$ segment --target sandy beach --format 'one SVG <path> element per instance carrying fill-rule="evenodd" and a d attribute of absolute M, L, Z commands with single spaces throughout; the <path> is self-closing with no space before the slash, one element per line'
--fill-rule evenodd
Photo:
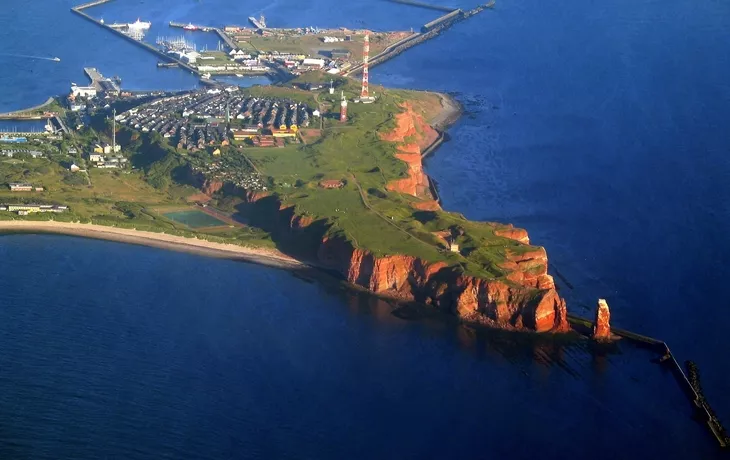
<path fill-rule="evenodd" d="M 275 250 L 211 242 L 195 238 L 189 238 L 159 233 L 149 232 L 90 224 L 43 221 L 0 221 L 0 232 L 43 233 L 51 233 L 115 241 L 194 253 L 207 256 L 245 261 L 283 269 L 298 269 L 307 267 L 307 265 Z"/>

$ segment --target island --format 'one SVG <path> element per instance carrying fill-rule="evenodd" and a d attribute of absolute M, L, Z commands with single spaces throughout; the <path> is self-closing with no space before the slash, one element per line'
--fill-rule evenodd
<path fill-rule="evenodd" d="M 352 285 L 397 301 L 416 302 L 453 313 L 466 321 L 505 329 L 560 332 L 569 330 L 566 306 L 549 274 L 545 248 L 531 245 L 526 231 L 507 224 L 470 221 L 460 214 L 444 211 L 438 203 L 436 187 L 423 170 L 423 157 L 444 141 L 444 130 L 459 117 L 460 106 L 449 96 L 432 92 L 388 89 L 370 85 L 368 99 L 363 99 L 361 82 L 312 70 L 285 84 L 244 88 L 228 85 L 183 92 L 120 96 L 112 100 L 89 97 L 87 124 L 70 109 L 64 116 L 73 136 L 45 135 L 38 138 L 34 150 L 48 153 L 34 158 L 14 144 L 0 146 L 7 158 L 0 173 L 8 188 L 0 193 L 0 202 L 17 206 L 0 212 L 0 219 L 66 222 L 56 230 L 68 233 L 69 222 L 160 233 L 264 250 L 282 260 L 293 260 L 336 273 Z M 40 208 L 25 207 L 21 217 L 17 204 L 61 205 L 63 212 L 34 212 Z M 78 103 L 79 95 L 71 95 L 69 105 Z"/>

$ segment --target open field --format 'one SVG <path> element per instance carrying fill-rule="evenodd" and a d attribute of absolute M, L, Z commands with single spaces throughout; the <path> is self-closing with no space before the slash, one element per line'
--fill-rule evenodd
<path fill-rule="evenodd" d="M 330 51 L 334 49 L 346 49 L 352 54 L 349 60 L 361 62 L 363 53 L 364 34 L 351 31 L 329 31 L 317 34 L 309 34 L 303 35 L 287 30 L 271 29 L 271 36 L 251 35 L 233 37 L 241 49 L 248 52 L 273 52 L 297 54 L 308 56 L 330 57 Z M 375 55 L 381 52 L 388 46 L 408 36 L 411 32 L 390 32 L 388 33 L 371 33 L 370 39 L 371 55 Z M 323 36 L 335 37 L 344 39 L 350 35 L 352 40 L 326 43 L 322 40 Z"/>
<path fill-rule="evenodd" d="M 227 224 L 199 210 L 190 209 L 181 211 L 168 212 L 163 215 L 167 218 L 180 223 L 194 229 L 227 226 Z"/>
<path fill-rule="evenodd" d="M 337 91 L 331 96 L 327 90 L 307 91 L 281 86 L 262 86 L 244 90 L 253 97 L 295 100 L 322 109 L 322 129 L 308 129 L 301 134 L 306 143 L 269 148 L 261 147 L 223 148 L 220 157 L 212 157 L 212 149 L 192 153 L 177 150 L 158 134 L 142 136 L 127 147 L 133 152 L 132 161 L 139 169 L 128 171 L 90 169 L 88 173 L 71 173 L 48 159 L 9 163 L 0 170 L 0 182 L 24 181 L 43 186 L 47 191 L 23 199 L 68 204 L 72 210 L 66 215 L 52 217 L 57 220 L 77 220 L 115 226 L 269 247 L 281 245 L 276 234 L 278 209 L 271 216 L 243 207 L 242 191 L 219 184 L 201 200 L 228 213 L 244 213 L 229 220 L 190 206 L 187 201 L 193 195 L 201 202 L 199 188 L 208 174 L 217 174 L 207 178 L 235 177 L 235 170 L 243 168 L 252 174 L 248 161 L 252 164 L 267 194 L 275 196 L 281 207 L 290 208 L 294 215 L 322 223 L 320 233 L 313 242 L 325 237 L 339 237 L 376 255 L 405 254 L 431 261 L 442 261 L 467 273 L 486 278 L 497 278 L 506 275 L 500 265 L 508 256 L 532 248 L 494 234 L 498 225 L 469 222 L 457 213 L 418 210 L 424 199 L 392 191 L 388 184 L 411 177 L 407 164 L 396 157 L 400 143 L 383 141 L 380 136 L 395 130 L 397 116 L 407 104 L 416 116 L 431 122 L 455 114 L 450 102 L 437 93 L 385 89 L 373 84 L 370 92 L 378 98 L 374 104 L 354 103 L 360 92 L 359 82 L 336 77 Z M 401 143 L 420 143 L 426 139 L 422 122 L 414 122 Z M 331 76 L 311 71 L 295 82 L 329 82 Z M 347 123 L 339 122 L 339 108 L 342 91 L 349 101 Z M 442 235 L 455 232 L 461 252 L 451 252 Z M 0 201 L 18 200 L 20 195 L 0 190 Z M 322 181 L 341 181 L 340 189 L 323 189 Z M 50 220 L 50 216 L 29 216 L 29 220 Z M 237 219 L 251 219 L 251 226 L 241 224 Z M 242 153 L 247 161 L 233 161 Z"/>

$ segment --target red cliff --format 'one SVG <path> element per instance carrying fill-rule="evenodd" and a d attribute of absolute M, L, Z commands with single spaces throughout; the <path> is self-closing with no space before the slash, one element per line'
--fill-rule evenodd
<path fill-rule="evenodd" d="M 367 251 L 353 248 L 350 243 L 338 238 L 325 238 L 318 252 L 318 259 L 320 263 L 343 274 L 350 283 L 367 289 L 375 293 L 402 300 L 417 301 L 449 310 L 465 320 L 506 329 L 560 332 L 569 330 L 565 301 L 558 296 L 550 275 L 537 276 L 525 284 L 508 280 L 488 280 L 465 275 L 441 262 L 430 263 L 411 256 L 401 255 L 377 257 Z"/>
<path fill-rule="evenodd" d="M 592 337 L 596 340 L 601 341 L 611 340 L 612 337 L 610 325 L 610 311 L 607 302 L 603 299 L 599 299 L 596 314 Z"/>
<path fill-rule="evenodd" d="M 438 138 L 439 133 L 429 125 L 421 115 L 415 112 L 409 104 L 403 104 L 404 111 L 395 116 L 396 127 L 392 131 L 379 134 L 382 140 L 398 143 L 398 152 L 395 156 L 407 164 L 407 177 L 386 184 L 388 190 L 406 194 L 421 198 L 431 198 L 429 188 L 429 180 L 423 169 L 422 160 L 422 152 Z"/>

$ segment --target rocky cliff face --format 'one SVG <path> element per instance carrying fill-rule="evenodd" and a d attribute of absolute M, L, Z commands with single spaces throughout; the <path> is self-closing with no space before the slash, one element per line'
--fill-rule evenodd
<path fill-rule="evenodd" d="M 548 262 L 544 247 L 522 248 L 519 252 L 507 251 L 500 267 L 507 275 L 498 279 L 483 279 L 463 274 L 458 268 L 442 262 L 428 262 L 416 257 L 401 254 L 378 256 L 366 250 L 354 247 L 350 241 L 337 237 L 321 236 L 311 217 L 297 214 L 294 208 L 286 206 L 266 193 L 243 191 L 242 196 L 247 203 L 261 205 L 260 210 L 267 209 L 275 214 L 276 226 L 299 246 L 312 246 L 317 263 L 340 273 L 348 282 L 380 295 L 406 301 L 416 301 L 449 311 L 465 320 L 505 329 L 544 332 L 564 332 L 569 330 L 565 301 L 557 293 L 553 279 L 547 272 Z M 399 143 L 397 157 L 408 164 L 408 177 L 389 183 L 387 189 L 423 198 L 413 207 L 424 210 L 441 209 L 435 201 L 425 198 L 424 191 L 428 191 L 428 179 L 421 164 L 421 151 L 439 136 L 422 118 L 407 105 L 404 113 L 396 116 L 396 130 L 380 135 L 383 140 Z M 528 245 L 530 240 L 525 230 L 504 225 L 495 228 L 495 234 Z"/>
<path fill-rule="evenodd" d="M 550 276 L 546 274 L 518 277 L 528 281 L 519 283 L 508 280 L 487 280 L 461 274 L 442 263 L 430 263 L 414 257 L 403 255 L 377 257 L 366 251 L 354 248 L 348 242 L 338 239 L 325 239 L 319 248 L 317 256 L 320 263 L 343 274 L 349 282 L 367 289 L 375 293 L 403 300 L 417 301 L 448 310 L 466 320 L 506 329 L 561 332 L 569 330 L 565 301 L 559 297 Z"/>
<path fill-rule="evenodd" d="M 610 311 L 607 302 L 603 299 L 599 299 L 596 314 L 592 337 L 596 340 L 601 341 L 611 340 L 612 337 L 610 325 Z"/>
<path fill-rule="evenodd" d="M 398 143 L 398 152 L 395 157 L 407 164 L 407 177 L 391 182 L 386 186 L 388 190 L 428 199 L 430 198 L 429 185 L 429 180 L 423 169 L 422 160 L 422 152 L 438 138 L 439 133 L 428 124 L 420 114 L 416 113 L 410 105 L 404 103 L 403 107 L 404 111 L 395 116 L 396 125 L 395 129 L 389 132 L 380 134 L 381 140 Z M 430 205 L 433 209 L 433 201 Z"/>

